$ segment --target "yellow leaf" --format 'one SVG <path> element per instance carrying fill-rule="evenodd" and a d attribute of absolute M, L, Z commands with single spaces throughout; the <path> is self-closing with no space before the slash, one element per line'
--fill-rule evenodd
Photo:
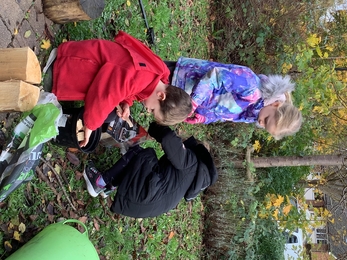
<path fill-rule="evenodd" d="M 18 241 L 20 241 L 20 233 L 18 231 L 14 231 L 13 236 L 14 239 Z"/>
<path fill-rule="evenodd" d="M 319 46 L 316 47 L 316 51 L 318 55 L 318 56 L 322 58 L 323 56 L 321 49 L 320 50 Z"/>
<path fill-rule="evenodd" d="M 278 220 L 278 216 L 279 210 L 277 209 L 273 212 L 272 216 L 277 220 Z"/>
<path fill-rule="evenodd" d="M 270 209 L 272 205 L 271 201 L 267 203 L 265 207 L 266 209 Z"/>
<path fill-rule="evenodd" d="M 9 241 L 5 241 L 4 246 L 5 244 L 5 248 L 12 249 L 12 246 L 10 242 Z"/>
<path fill-rule="evenodd" d="M 131 4 L 132 3 L 128 0 L 127 0 L 126 4 L 128 5 L 126 6 L 130 6 Z"/>
<path fill-rule="evenodd" d="M 333 46 L 326 46 L 326 48 L 325 46 L 326 50 L 331 52 L 335 49 L 334 48 Z"/>
<path fill-rule="evenodd" d="M 280 195 L 279 195 L 274 204 L 275 207 L 279 207 L 283 202 L 284 201 L 284 197 Z"/>
<path fill-rule="evenodd" d="M 31 34 L 31 30 L 27 30 L 24 34 L 24 38 L 29 38 Z"/>
<path fill-rule="evenodd" d="M 46 50 L 50 48 L 51 46 L 50 40 L 49 39 L 47 40 L 43 39 L 45 40 L 42 40 L 41 44 L 41 48 Z"/>
<path fill-rule="evenodd" d="M 258 153 L 260 151 L 261 147 L 260 142 L 257 140 L 256 140 L 253 145 L 254 150 Z"/>
<path fill-rule="evenodd" d="M 292 207 L 292 205 L 290 204 L 286 206 L 283 208 L 283 213 L 284 215 L 288 215 L 288 214 L 290 211 Z"/>
<path fill-rule="evenodd" d="M 11 223 L 9 223 L 8 227 L 9 229 L 13 229 L 14 227 L 15 226 Z"/>
<path fill-rule="evenodd" d="M 119 227 L 119 232 L 122 233 L 122 227 Z"/>
<path fill-rule="evenodd" d="M 26 227 L 24 223 L 20 223 L 19 227 L 18 225 L 18 230 L 22 233 L 24 233 L 26 229 Z"/>
<path fill-rule="evenodd" d="M 14 31 L 14 33 L 12 34 L 17 35 L 18 33 L 18 28 L 15 28 Z"/>
<path fill-rule="evenodd" d="M 316 35 L 318 34 L 313 34 L 309 36 L 306 41 L 310 47 L 315 47 L 321 42 L 321 38 Z"/>

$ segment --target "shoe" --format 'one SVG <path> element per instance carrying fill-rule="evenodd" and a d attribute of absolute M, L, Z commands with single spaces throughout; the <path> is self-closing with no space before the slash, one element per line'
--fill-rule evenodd
<path fill-rule="evenodd" d="M 116 191 L 117 187 L 112 186 L 110 187 L 106 187 L 106 189 L 105 189 L 100 193 L 101 197 L 106 198 L 113 192 Z"/>
<path fill-rule="evenodd" d="M 52 50 L 50 54 L 46 64 L 44 68 L 43 69 L 43 73 L 46 73 L 49 67 L 52 65 L 53 61 L 55 61 L 55 60 L 57 56 L 57 48 L 56 48 L 52 49 Z"/>
<path fill-rule="evenodd" d="M 97 185 L 97 179 L 101 177 L 101 173 L 97 170 L 93 162 L 91 161 L 89 161 L 83 173 L 83 176 L 85 180 L 87 185 L 87 189 L 89 193 L 92 197 L 97 197 L 101 192 L 105 190 L 105 188 Z"/>

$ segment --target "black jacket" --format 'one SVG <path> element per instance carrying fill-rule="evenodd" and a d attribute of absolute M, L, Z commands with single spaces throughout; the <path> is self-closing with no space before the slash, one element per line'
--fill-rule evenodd
<path fill-rule="evenodd" d="M 167 212 L 177 206 L 182 198 L 189 200 L 194 198 L 203 190 L 214 183 L 217 179 L 217 172 L 212 159 L 208 151 L 202 144 L 198 144 L 194 137 L 191 137 L 183 143 L 181 139 L 168 127 L 152 123 L 148 131 L 151 136 L 161 143 L 165 153 L 158 161 L 155 151 L 151 148 L 144 149 L 135 156 L 124 169 L 127 173 L 119 186 L 110 211 L 123 215 L 137 218 L 154 217 Z"/>

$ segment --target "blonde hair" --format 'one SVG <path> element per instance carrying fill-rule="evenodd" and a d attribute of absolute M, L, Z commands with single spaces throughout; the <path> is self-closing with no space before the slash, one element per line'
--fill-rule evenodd
<path fill-rule="evenodd" d="M 292 135 L 299 131 L 302 124 L 302 115 L 299 109 L 294 106 L 291 93 L 295 88 L 295 83 L 291 82 L 291 77 L 288 75 L 283 76 L 281 75 L 269 75 L 262 78 L 262 83 L 260 89 L 262 93 L 262 98 L 265 99 L 272 100 L 273 102 L 277 100 L 277 98 L 284 94 L 285 96 L 285 101 L 280 104 L 277 109 L 276 114 L 276 119 L 277 123 L 276 128 L 276 133 L 272 136 L 277 140 L 279 140 L 286 136 Z"/>
<path fill-rule="evenodd" d="M 289 95 L 290 100 L 287 99 L 286 102 L 282 103 L 277 109 L 276 114 L 277 124 L 276 129 L 276 133 L 272 136 L 277 140 L 279 140 L 286 136 L 289 136 L 294 134 L 299 131 L 300 128 L 302 124 L 303 118 L 302 120 L 302 115 L 299 109 L 292 104 L 291 96 Z"/>
<path fill-rule="evenodd" d="M 160 111 L 163 117 L 155 120 L 160 124 L 165 125 L 173 125 L 184 121 L 192 110 L 192 104 L 190 96 L 184 90 L 174 86 L 170 85 L 166 87 L 166 98 L 160 101 Z"/>

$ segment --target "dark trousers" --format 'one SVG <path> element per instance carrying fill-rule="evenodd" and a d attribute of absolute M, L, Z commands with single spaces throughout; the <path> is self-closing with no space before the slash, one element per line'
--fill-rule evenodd
<path fill-rule="evenodd" d="M 126 154 L 123 155 L 111 168 L 107 170 L 102 173 L 102 176 L 104 180 L 107 185 L 110 184 L 115 187 L 119 186 L 124 177 L 124 176 L 128 173 L 124 170 L 129 163 L 139 152 L 143 150 L 139 145 L 135 145 L 137 146 L 130 147 Z"/>
<path fill-rule="evenodd" d="M 172 83 L 172 79 L 173 75 L 176 65 L 177 61 L 164 61 L 164 62 L 170 71 L 169 81 L 170 85 Z"/>

